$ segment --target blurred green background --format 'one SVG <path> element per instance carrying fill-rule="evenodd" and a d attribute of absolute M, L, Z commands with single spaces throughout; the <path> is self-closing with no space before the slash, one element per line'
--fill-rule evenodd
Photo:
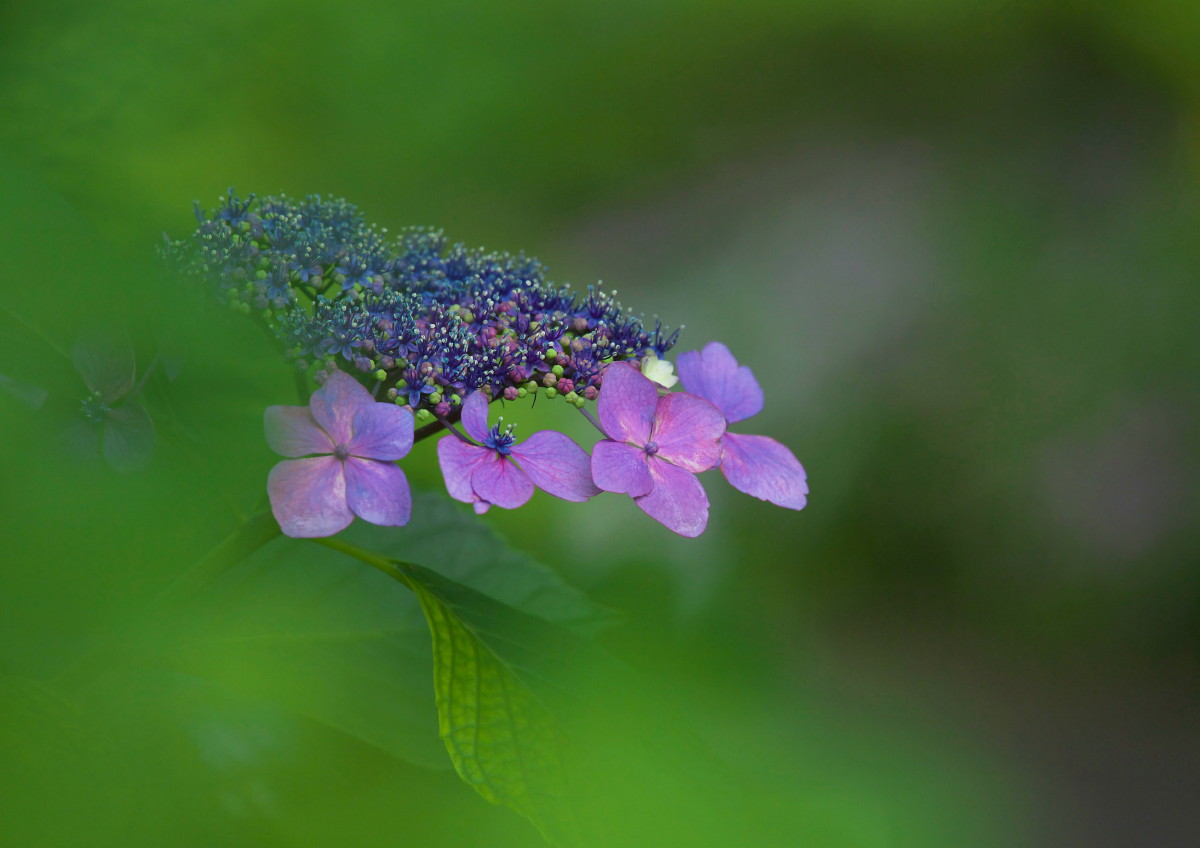
<path fill-rule="evenodd" d="M 156 245 L 192 230 L 191 200 L 211 208 L 230 184 L 240 192 L 344 195 L 382 226 L 438 225 L 456 242 L 534 253 L 577 288 L 601 278 L 632 309 L 686 326 L 678 351 L 722 339 L 768 389 L 766 411 L 740 428 L 786 441 L 809 470 L 811 505 L 795 514 L 737 495 L 715 471 L 704 477 L 713 505 L 708 533 L 695 542 L 673 537 L 616 495 L 578 507 L 539 495 L 524 510 L 486 516 L 497 532 L 624 617 L 602 641 L 653 680 L 757 796 L 753 816 L 779 837 L 744 844 L 882 846 L 1190 845 L 1200 843 L 1200 680 L 1199 395 L 1200 7 L 1180 0 L 950 3 L 931 0 L 545 3 L 65 3 L 0 6 L 0 252 L 6 269 L 0 373 L 69 397 L 82 386 L 61 354 L 81 329 L 115 316 L 140 329 L 138 358 L 168 342 L 184 355 L 182 425 L 161 426 L 154 465 L 129 478 L 67 459 L 14 398 L 0 395 L 0 534 L 4 740 L 26 753 L 8 758 L 0 832 L 13 844 L 89 844 L 118 833 L 124 845 L 539 845 L 537 833 L 515 814 L 484 804 L 449 771 L 394 759 L 330 729 L 265 713 L 254 699 L 199 698 L 133 681 L 116 697 L 66 696 L 52 682 L 83 645 L 112 630 L 251 509 L 274 458 L 259 439 L 262 406 L 296 401 L 287 369 L 242 318 L 215 308 L 155 266 Z M 588 430 L 559 403 L 527 419 L 588 438 Z M 415 485 L 438 485 L 431 444 L 404 462 Z"/>

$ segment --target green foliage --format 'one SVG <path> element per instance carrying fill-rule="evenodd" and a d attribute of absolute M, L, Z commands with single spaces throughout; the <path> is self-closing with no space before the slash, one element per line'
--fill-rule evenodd
<path fill-rule="evenodd" d="M 554 715 L 529 687 L 514 664 L 516 655 L 534 656 L 548 644 L 535 618 L 527 617 L 416 565 L 404 569 L 425 613 L 433 641 L 434 675 L 440 735 L 460 776 L 490 802 L 503 803 L 531 819 L 553 845 L 576 845 L 579 831 L 562 756 L 567 752 L 567 739 Z"/>
<path fill-rule="evenodd" d="M 225 575 L 192 606 L 184 632 L 171 652 L 175 667 L 336 729 L 402 759 L 427 767 L 444 768 L 447 760 L 437 746 L 437 720 L 429 686 L 433 673 L 421 608 L 403 587 L 327 548 L 305 540 L 277 538 Z M 358 522 L 339 537 L 371 549 L 432 563 L 464 583 L 491 591 L 519 610 L 536 613 L 570 626 L 596 628 L 608 616 L 549 569 L 514 551 L 445 496 L 419 494 L 415 499 L 413 524 L 405 528 L 382 528 Z"/>

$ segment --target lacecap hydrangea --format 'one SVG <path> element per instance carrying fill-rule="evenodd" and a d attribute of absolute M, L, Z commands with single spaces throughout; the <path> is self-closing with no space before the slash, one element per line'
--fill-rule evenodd
<path fill-rule="evenodd" d="M 681 535 L 696 536 L 706 527 L 709 500 L 694 474 L 729 462 L 725 475 L 736 488 L 796 510 L 808 495 L 804 470 L 788 449 L 765 436 L 726 436 L 726 425 L 761 410 L 762 393 L 750 372 L 719 342 L 688 356 L 684 379 L 694 393 L 668 391 L 677 381 L 667 356 L 680 335 L 630 313 L 597 285 L 581 293 L 548 281 L 543 264 L 526 255 L 491 252 L 450 243 L 438 230 L 411 228 L 394 234 L 366 222 L 356 207 L 339 198 L 236 197 L 231 189 L 212 212 L 196 206 L 197 228 L 188 239 L 167 242 L 166 255 L 181 271 L 207 279 L 222 302 L 260 322 L 277 340 L 283 353 L 319 387 L 306 407 L 271 407 L 266 414 L 268 441 L 289 459 L 271 475 L 270 502 L 285 534 L 326 536 L 345 527 L 356 516 L 380 524 L 404 524 L 409 518 L 407 483 L 403 475 L 383 472 L 402 455 L 389 446 L 440 436 L 439 460 L 450 495 L 482 512 L 493 506 L 514 508 L 526 502 L 536 487 L 567 500 L 584 501 L 604 490 L 630 495 L 646 513 Z M 562 399 L 580 409 L 605 436 L 591 455 L 565 435 L 545 430 L 519 442 L 508 428 L 487 425 L 487 405 L 496 400 L 514 401 L 533 396 Z M 396 407 L 405 417 L 373 415 L 370 404 Z M 597 402 L 599 419 L 587 412 L 589 402 Z"/>

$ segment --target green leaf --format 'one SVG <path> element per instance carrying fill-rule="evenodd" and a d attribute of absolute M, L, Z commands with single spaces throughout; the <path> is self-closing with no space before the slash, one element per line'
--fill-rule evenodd
<path fill-rule="evenodd" d="M 377 564 L 413 589 L 425 612 L 433 638 L 436 692 L 441 736 L 460 776 L 489 801 L 504 803 L 532 820 L 551 843 L 558 845 L 685 846 L 763 843 L 752 832 L 739 782 L 647 680 L 577 633 L 505 604 L 421 566 L 393 561 Z"/>
<path fill-rule="evenodd" d="M 550 638 L 550 625 L 443 578 L 430 570 L 411 565 L 402 567 L 426 615 L 433 642 L 434 678 L 440 734 L 459 776 L 487 800 L 506 805 L 529 818 L 553 845 L 573 845 L 581 829 L 576 817 L 576 799 L 564 759 L 568 740 L 556 716 L 527 683 L 527 675 L 537 673 L 528 663 L 517 664 L 520 657 L 537 659 L 559 641 Z"/>
<path fill-rule="evenodd" d="M 169 652 L 175 667 L 335 729 L 407 761 L 430 768 L 447 768 L 446 756 L 437 738 L 438 717 L 429 686 L 434 674 L 424 614 L 410 591 L 357 562 L 307 540 L 280 538 L 268 544 L 222 578 L 190 610 L 187 620 L 174 625 L 183 631 Z M 469 512 L 436 495 L 419 494 L 414 501 L 414 524 L 404 528 L 382 528 L 358 522 L 341 537 L 393 554 L 434 564 L 460 581 L 496 594 L 514 607 L 584 629 L 593 629 L 609 617 L 549 569 L 508 547 Z"/>

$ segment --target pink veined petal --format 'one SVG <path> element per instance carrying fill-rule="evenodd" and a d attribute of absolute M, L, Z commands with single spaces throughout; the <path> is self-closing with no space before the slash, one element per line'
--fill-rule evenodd
<path fill-rule="evenodd" d="M 354 415 L 352 424 L 353 435 L 347 446 L 352 455 L 368 459 L 390 461 L 399 459 L 407 455 L 412 448 L 414 431 L 414 416 L 410 409 L 397 406 L 391 403 L 374 402 L 368 406 L 360 408 Z"/>
<path fill-rule="evenodd" d="M 654 485 L 648 466 L 648 457 L 643 449 L 622 443 L 603 439 L 594 446 L 591 461 L 591 471 L 594 482 L 601 490 L 625 494 L 635 497 L 649 493 Z"/>
<path fill-rule="evenodd" d="M 401 469 L 392 462 L 362 459 L 351 457 L 345 461 L 346 501 L 350 509 L 361 518 L 373 524 L 385 526 L 402 526 L 408 523 L 411 512 L 411 495 L 406 477 Z"/>
<path fill-rule="evenodd" d="M 702 351 L 693 351 L 680 354 L 676 363 L 681 381 L 686 391 L 704 398 L 717 406 L 730 424 L 745 419 L 758 413 L 763 407 L 763 392 L 749 368 L 739 365 L 727 347 L 719 342 L 709 342 Z"/>
<path fill-rule="evenodd" d="M 308 407 L 288 406 L 269 406 L 264 413 L 264 428 L 267 443 L 273 451 L 284 456 L 299 457 L 314 454 L 331 454 L 335 446 L 313 417 Z"/>
<path fill-rule="evenodd" d="M 649 494 L 635 498 L 635 502 L 643 511 L 675 533 L 687 537 L 699 536 L 706 529 L 709 502 L 701 484 L 694 474 L 664 461 L 652 458 L 648 465 L 654 486 Z"/>
<path fill-rule="evenodd" d="M 727 434 L 724 438 L 724 455 L 721 468 L 730 484 L 740 491 L 783 507 L 799 510 L 806 505 L 808 490 L 805 470 L 790 449 L 770 437 L 755 435 Z"/>
<path fill-rule="evenodd" d="M 284 460 L 271 469 L 268 480 L 268 489 L 272 510 L 284 534 L 293 537 L 321 537 L 335 534 L 350 524 L 354 517 L 346 502 L 346 489 L 342 463 L 332 456 Z"/>
<path fill-rule="evenodd" d="M 557 497 L 574 502 L 583 502 L 601 492 L 592 481 L 590 458 L 586 451 L 564 434 L 554 431 L 540 431 L 512 449 L 512 456 L 535 486 Z"/>
<path fill-rule="evenodd" d="M 700 472 L 714 467 L 720 462 L 721 454 L 720 439 L 726 429 L 726 421 L 719 409 L 706 400 L 687 393 L 673 393 L 659 398 L 651 439 L 657 447 L 657 456 L 692 472 Z"/>
<path fill-rule="evenodd" d="M 490 458 L 476 467 L 471 476 L 471 485 L 474 492 L 480 499 L 496 506 L 512 509 L 522 506 L 532 497 L 535 488 L 533 483 L 527 475 L 512 462 L 496 453 L 490 452 Z"/>
<path fill-rule="evenodd" d="M 475 502 L 477 498 L 471 486 L 471 476 L 478 466 L 489 459 L 495 452 L 482 447 L 469 444 L 450 433 L 437 442 L 438 461 L 449 493 L 452 498 L 467 503 Z"/>
<path fill-rule="evenodd" d="M 481 390 L 472 393 L 464 400 L 462 410 L 461 423 L 469 435 L 477 441 L 482 443 L 486 439 L 488 428 L 487 420 L 489 400 L 485 392 Z"/>
<path fill-rule="evenodd" d="M 614 362 L 604 370 L 598 403 L 598 412 L 601 425 L 610 439 L 620 442 L 629 442 L 642 446 L 649 440 L 651 425 L 658 400 L 656 385 L 627 362 Z"/>
<path fill-rule="evenodd" d="M 353 436 L 353 421 L 359 410 L 375 403 L 369 392 L 353 377 L 340 370 L 331 374 L 322 386 L 310 398 L 310 409 L 315 420 L 336 444 L 348 444 Z"/>

